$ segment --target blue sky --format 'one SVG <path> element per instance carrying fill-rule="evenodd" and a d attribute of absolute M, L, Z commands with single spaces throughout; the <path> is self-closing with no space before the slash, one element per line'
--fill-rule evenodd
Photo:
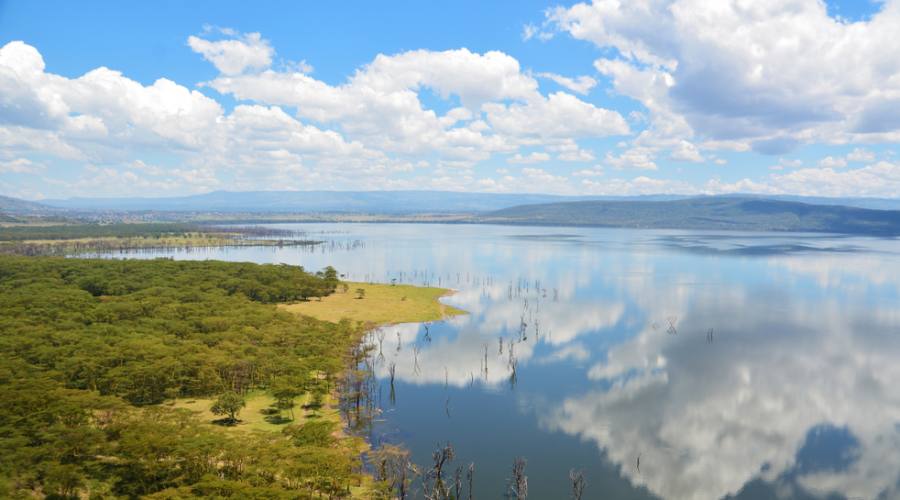
<path fill-rule="evenodd" d="M 638 0 L 621 4 L 608 0 L 591 3 L 518 2 L 272 3 L 251 7 L 245 2 L 0 2 L 0 194 L 32 199 L 78 196 L 163 196 L 218 190 L 281 189 L 433 189 L 584 194 L 712 193 L 749 192 L 841 196 L 895 196 L 900 188 L 900 162 L 895 153 L 900 133 L 900 44 L 893 33 L 900 24 L 899 2 L 758 1 L 750 9 L 733 2 Z"/>

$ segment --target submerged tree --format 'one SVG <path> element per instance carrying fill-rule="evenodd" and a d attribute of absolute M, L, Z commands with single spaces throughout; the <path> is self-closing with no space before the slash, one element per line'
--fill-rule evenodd
<path fill-rule="evenodd" d="M 455 453 L 449 442 L 446 445 L 435 450 L 432 457 L 433 462 L 433 466 L 425 475 L 423 482 L 424 495 L 427 500 L 444 500 L 452 498 L 452 484 L 447 484 L 444 479 L 443 472 L 444 467 L 455 458 Z"/>
<path fill-rule="evenodd" d="M 581 500 L 586 486 L 586 482 L 583 471 L 579 470 L 579 471 L 572 469 L 569 473 L 569 478 L 572 484 L 572 497 L 576 500 Z"/>
<path fill-rule="evenodd" d="M 372 452 L 372 462 L 375 468 L 376 479 L 385 483 L 389 493 L 393 494 L 398 500 L 405 500 L 409 494 L 410 485 L 417 474 L 416 466 L 411 462 L 409 450 L 398 446 L 385 444 L 380 448 Z"/>
<path fill-rule="evenodd" d="M 512 476 L 508 481 L 508 488 L 507 497 L 509 498 L 522 499 L 527 498 L 528 490 L 527 476 L 525 474 L 525 469 L 527 462 L 524 458 L 518 457 L 514 459 L 512 471 Z"/>

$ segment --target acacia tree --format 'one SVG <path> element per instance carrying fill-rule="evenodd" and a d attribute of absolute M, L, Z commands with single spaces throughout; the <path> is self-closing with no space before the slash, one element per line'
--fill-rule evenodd
<path fill-rule="evenodd" d="M 237 421 L 237 416 L 241 409 L 247 405 L 243 397 L 239 394 L 232 391 L 223 393 L 219 396 L 210 409 L 211 412 L 216 415 L 227 415 L 227 419 L 229 423 L 233 423 Z"/>
<path fill-rule="evenodd" d="M 275 407 L 280 411 L 289 410 L 291 420 L 294 420 L 294 413 L 293 409 L 295 406 L 295 399 L 302 393 L 296 387 L 288 385 L 274 388 L 272 395 L 276 398 Z"/>

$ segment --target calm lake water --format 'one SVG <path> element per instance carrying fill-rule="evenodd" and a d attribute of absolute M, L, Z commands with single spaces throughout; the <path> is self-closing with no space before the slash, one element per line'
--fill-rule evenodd
<path fill-rule="evenodd" d="M 398 325 L 374 334 L 378 399 L 382 411 L 372 430 L 372 441 L 405 444 L 422 467 L 439 443 L 451 442 L 458 456 L 450 468 L 474 462 L 476 498 L 501 498 L 515 457 L 525 457 L 530 499 L 566 498 L 570 492 L 569 469 L 582 469 L 588 484 L 584 498 L 750 498 L 899 498 L 900 489 L 900 240 L 833 236 L 453 225 L 373 224 L 282 224 L 275 227 L 304 230 L 329 243 L 312 251 L 300 248 L 233 248 L 167 252 L 131 252 L 124 256 L 290 263 L 315 271 L 331 264 L 350 280 L 426 284 L 458 290 L 444 301 L 471 313 L 442 323 Z M 389 394 L 388 372 L 395 365 L 394 402 Z"/>

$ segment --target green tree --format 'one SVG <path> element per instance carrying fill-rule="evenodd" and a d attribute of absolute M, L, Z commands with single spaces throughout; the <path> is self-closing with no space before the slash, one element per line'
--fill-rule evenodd
<path fill-rule="evenodd" d="M 230 390 L 220 395 L 210 409 L 211 412 L 216 415 L 227 415 L 228 423 L 233 423 L 237 421 L 237 416 L 242 408 L 246 406 L 246 403 L 243 397 L 239 394 Z"/>
<path fill-rule="evenodd" d="M 275 407 L 282 411 L 289 410 L 291 420 L 294 420 L 294 414 L 293 409 L 295 406 L 295 398 L 300 395 L 301 391 L 295 387 L 290 385 L 286 385 L 284 386 L 276 387 L 272 393 L 276 400 Z"/>

